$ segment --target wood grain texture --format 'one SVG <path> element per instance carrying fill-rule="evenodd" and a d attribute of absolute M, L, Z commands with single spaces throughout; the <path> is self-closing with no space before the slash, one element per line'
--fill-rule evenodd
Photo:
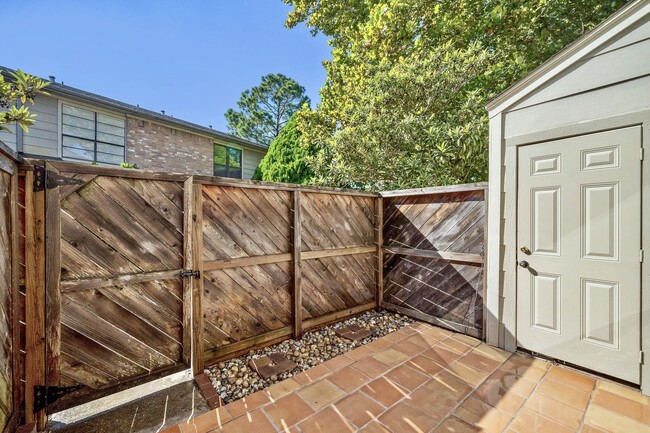
<path fill-rule="evenodd" d="M 15 237 L 14 232 L 15 218 L 13 213 L 16 209 L 13 204 L 17 199 L 13 191 L 14 183 L 13 170 L 9 172 L 0 168 L 0 430 L 4 429 L 9 423 L 11 418 L 15 411 L 14 392 L 15 373 L 17 373 L 16 354 L 19 348 L 14 337 L 17 333 L 15 317 L 17 313 L 15 306 L 17 294 L 17 286 L 14 280 L 16 278 L 14 265 L 16 260 L 14 247 Z M 0 159 L 6 166 L 13 167 L 13 162 L 1 154 Z"/>
<path fill-rule="evenodd" d="M 75 164 L 48 164 L 48 169 L 61 171 L 58 175 L 85 180 L 83 185 L 64 186 L 47 190 L 47 303 L 47 378 L 50 385 L 84 385 L 83 395 L 92 396 L 94 389 L 97 395 L 131 380 L 190 362 L 191 356 L 191 281 L 180 277 L 180 270 L 192 264 L 192 243 L 185 234 L 191 226 L 191 200 L 184 192 L 193 182 L 180 183 L 174 176 L 163 176 L 120 170 L 99 170 Z M 58 401 L 57 408 L 75 406 L 75 398 L 73 394 Z"/>
<path fill-rule="evenodd" d="M 26 353 L 25 362 L 25 419 L 27 423 L 36 422 L 41 430 L 44 426 L 45 420 L 45 414 L 43 410 L 38 413 L 34 413 L 32 404 L 26 402 L 33 402 L 34 386 L 45 384 L 45 265 L 45 191 L 34 192 L 32 187 L 34 176 L 34 171 L 28 171 L 25 180 L 25 223 L 25 262 L 26 266 L 25 307 L 26 328 L 25 333 L 25 349 Z"/>
<path fill-rule="evenodd" d="M 482 188 L 476 190 L 454 190 L 432 194 L 419 194 L 412 196 L 396 195 L 384 198 L 384 257 L 383 262 L 384 284 L 383 303 L 398 307 L 400 312 L 411 311 L 417 318 L 436 317 L 437 323 L 463 330 L 472 334 L 482 334 L 484 306 L 484 279 L 483 256 L 485 245 L 485 209 L 484 192 Z"/>

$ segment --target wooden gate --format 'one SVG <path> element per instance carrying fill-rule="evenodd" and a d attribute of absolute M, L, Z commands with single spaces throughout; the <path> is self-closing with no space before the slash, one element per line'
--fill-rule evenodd
<path fill-rule="evenodd" d="M 45 339 L 46 386 L 81 386 L 80 390 L 67 395 L 48 408 L 48 413 L 91 400 L 111 391 L 117 385 L 139 378 L 146 378 L 190 363 L 191 352 L 190 323 L 190 280 L 180 276 L 189 259 L 189 213 L 186 183 L 191 186 L 191 177 L 55 162 L 45 164 L 45 233 L 46 237 L 45 278 L 46 296 Z M 40 177 L 38 167 L 33 176 Z"/>

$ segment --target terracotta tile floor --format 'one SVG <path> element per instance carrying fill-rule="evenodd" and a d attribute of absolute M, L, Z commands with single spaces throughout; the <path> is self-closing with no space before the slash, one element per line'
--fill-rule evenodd
<path fill-rule="evenodd" d="M 650 432 L 650 398 L 633 389 L 521 354 L 512 354 L 483 344 L 479 340 L 421 323 L 415 323 L 403 329 L 248 397 L 164 430 L 164 433 L 273 433 L 277 432 L 306 433 L 388 433 L 445 433 L 499 432 L 518 433 L 541 432 L 559 433 L 570 432 L 600 433 L 607 432 Z"/>

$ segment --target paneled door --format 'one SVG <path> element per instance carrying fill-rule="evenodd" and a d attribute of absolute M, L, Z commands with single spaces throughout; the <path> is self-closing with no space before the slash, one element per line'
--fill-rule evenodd
<path fill-rule="evenodd" d="M 518 156 L 517 346 L 637 384 L 640 380 L 641 264 L 641 126 L 621 129 L 520 147 Z"/>

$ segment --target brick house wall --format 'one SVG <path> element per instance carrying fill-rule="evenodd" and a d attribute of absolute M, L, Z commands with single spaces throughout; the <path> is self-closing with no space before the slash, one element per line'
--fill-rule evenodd
<path fill-rule="evenodd" d="M 127 117 L 126 148 L 126 159 L 128 163 L 137 164 L 143 169 L 149 170 L 202 175 L 213 175 L 213 141 L 209 138 L 193 134 L 141 119 Z"/>

